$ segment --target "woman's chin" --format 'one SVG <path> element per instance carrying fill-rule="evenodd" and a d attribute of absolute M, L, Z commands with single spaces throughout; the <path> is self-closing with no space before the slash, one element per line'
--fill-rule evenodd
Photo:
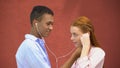
<path fill-rule="evenodd" d="M 76 44 L 75 43 L 75 47 L 80 47 L 80 45 Z"/>
<path fill-rule="evenodd" d="M 81 45 L 75 44 L 75 47 L 81 47 Z"/>
<path fill-rule="evenodd" d="M 78 45 L 75 45 L 76 48 Z"/>

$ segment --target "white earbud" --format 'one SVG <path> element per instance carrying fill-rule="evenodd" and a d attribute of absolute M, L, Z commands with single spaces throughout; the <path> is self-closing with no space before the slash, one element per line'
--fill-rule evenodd
<path fill-rule="evenodd" d="M 35 24 L 36 28 L 39 34 L 39 32 L 38 27 L 36 22 Z"/>
<path fill-rule="evenodd" d="M 37 24 L 39 23 L 35 23 L 36 29 L 40 36 L 42 37 L 41 33 L 38 28 L 38 25 Z"/>
<path fill-rule="evenodd" d="M 37 23 L 35 23 L 35 24 L 37 28 Z"/>

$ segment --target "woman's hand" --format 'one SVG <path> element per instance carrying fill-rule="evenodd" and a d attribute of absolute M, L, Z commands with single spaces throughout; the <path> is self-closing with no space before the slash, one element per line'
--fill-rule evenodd
<path fill-rule="evenodd" d="M 90 46 L 90 37 L 88 33 L 85 33 L 85 35 L 84 33 L 80 39 L 82 44 L 82 47 L 85 47 Z"/>
<path fill-rule="evenodd" d="M 90 48 L 90 35 L 87 33 L 83 34 L 84 35 L 80 38 L 82 45 L 82 49 L 80 57 L 82 58 L 83 57 L 87 56 L 89 52 Z"/>

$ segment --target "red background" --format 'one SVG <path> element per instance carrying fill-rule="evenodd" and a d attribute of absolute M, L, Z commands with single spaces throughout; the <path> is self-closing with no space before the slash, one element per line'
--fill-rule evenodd
<path fill-rule="evenodd" d="M 120 1 L 118 0 L 0 0 L 0 44 L 0 68 L 14 68 L 18 67 L 16 65 L 15 56 L 17 49 L 24 38 L 24 34 L 29 33 L 30 29 L 30 26 L 29 15 L 34 5 L 45 5 L 52 9 L 55 13 L 55 16 L 54 29 L 49 37 L 46 38 L 46 42 L 48 46 L 57 56 L 58 57 L 62 55 L 64 55 L 71 51 L 74 47 L 70 39 L 70 31 L 69 33 L 70 23 L 75 19 L 80 16 L 82 16 L 84 15 L 88 17 L 92 20 L 95 30 L 96 36 L 99 41 L 99 42 L 105 51 L 106 53 L 105 64 L 105 68 L 120 68 L 119 62 L 120 60 L 119 47 L 120 49 L 120 29 L 119 31 L 120 23 Z M 54 55 L 53 57 L 49 51 L 49 54 L 50 60 L 52 64 L 52 68 L 56 68 L 55 65 L 55 60 Z M 59 60 L 59 66 L 60 66 L 66 61 L 69 56 Z"/>

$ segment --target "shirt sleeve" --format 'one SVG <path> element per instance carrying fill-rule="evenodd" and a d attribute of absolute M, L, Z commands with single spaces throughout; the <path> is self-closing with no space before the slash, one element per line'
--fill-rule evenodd
<path fill-rule="evenodd" d="M 105 53 L 101 48 L 96 48 L 92 51 L 91 56 L 86 56 L 82 58 L 79 58 L 77 62 L 78 63 L 77 68 L 102 68 L 103 66 Z"/>

